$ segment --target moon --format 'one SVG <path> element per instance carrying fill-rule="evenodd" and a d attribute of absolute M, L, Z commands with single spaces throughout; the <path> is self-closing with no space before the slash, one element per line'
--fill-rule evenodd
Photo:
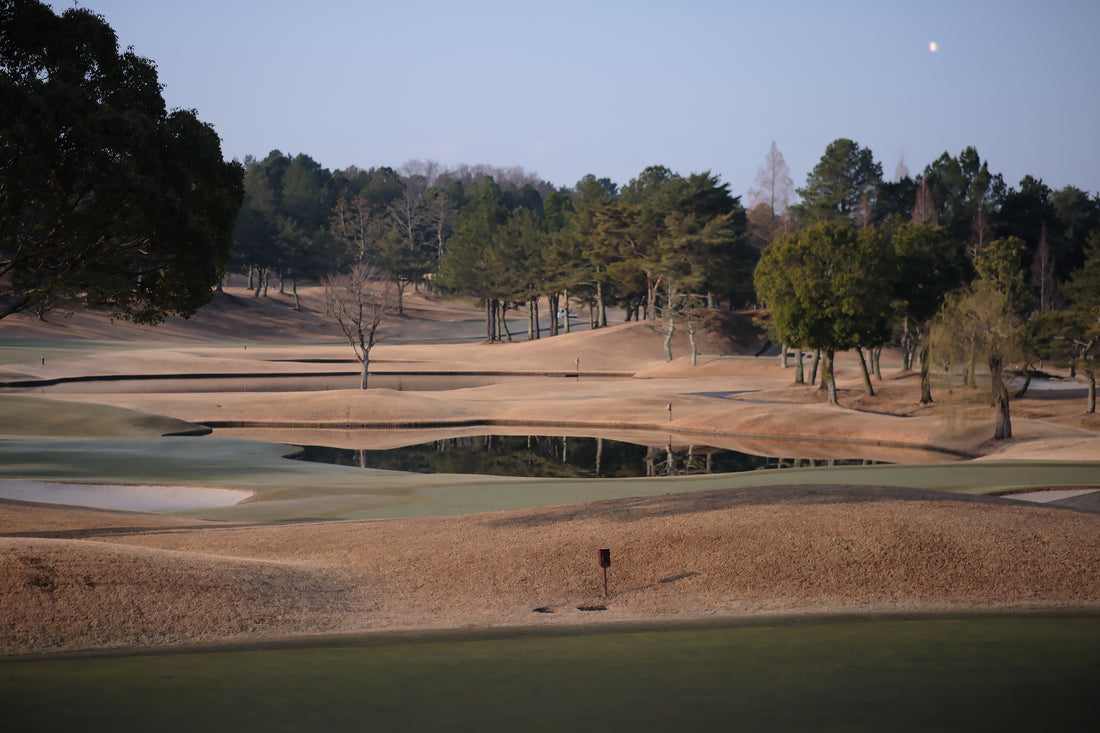
<path fill-rule="evenodd" d="M 929 44 L 929 51 L 932 53 L 936 53 L 938 50 L 938 43 L 932 40 Z"/>

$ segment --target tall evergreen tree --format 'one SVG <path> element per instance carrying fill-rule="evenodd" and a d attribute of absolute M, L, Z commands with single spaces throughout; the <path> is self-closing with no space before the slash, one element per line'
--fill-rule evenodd
<path fill-rule="evenodd" d="M 800 224 L 805 226 L 824 221 L 842 221 L 858 225 L 865 225 L 871 222 L 875 193 L 882 179 L 881 164 L 874 161 L 872 152 L 849 139 L 841 138 L 829 144 L 821 159 L 807 177 L 806 185 L 796 191 L 802 198 L 802 202 L 792 208 Z"/>
<path fill-rule="evenodd" d="M 939 224 L 945 228 L 954 239 L 969 243 L 973 251 L 979 249 L 992 238 L 993 225 L 1006 191 L 1002 176 L 991 172 L 986 161 L 982 160 L 974 147 L 966 147 L 956 158 L 945 152 L 935 161 L 927 166 L 921 178 L 921 183 L 927 187 L 936 206 Z"/>

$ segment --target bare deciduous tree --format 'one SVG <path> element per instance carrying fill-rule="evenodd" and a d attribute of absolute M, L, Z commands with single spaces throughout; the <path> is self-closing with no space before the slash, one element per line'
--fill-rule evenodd
<path fill-rule="evenodd" d="M 764 162 L 758 170 L 753 186 L 747 192 L 748 210 L 753 213 L 750 216 L 750 226 L 753 236 L 760 244 L 761 249 L 773 240 L 775 236 L 781 233 L 791 233 L 790 220 L 786 212 L 794 194 L 794 184 L 788 167 L 774 140 Z"/>
<path fill-rule="evenodd" d="M 437 255 L 437 263 L 441 261 L 444 255 L 446 239 L 450 231 L 451 226 L 457 217 L 458 211 L 452 199 L 446 193 L 440 192 L 433 197 L 428 205 L 426 217 L 436 243 Z"/>
<path fill-rule="evenodd" d="M 928 223 L 934 226 L 938 225 L 938 213 L 936 209 L 934 200 L 926 179 L 922 178 L 917 193 L 914 208 L 912 214 L 912 221 Z"/>
<path fill-rule="evenodd" d="M 385 224 L 383 215 L 361 194 L 350 200 L 342 198 L 338 201 L 330 219 L 330 232 L 346 244 L 348 257 L 354 262 L 364 262 L 384 233 Z"/>
<path fill-rule="evenodd" d="M 326 277 L 323 281 L 327 312 L 335 318 L 361 365 L 361 389 L 367 389 L 370 351 L 380 340 L 380 332 L 390 306 L 392 284 L 370 265 L 357 262 L 348 273 Z"/>

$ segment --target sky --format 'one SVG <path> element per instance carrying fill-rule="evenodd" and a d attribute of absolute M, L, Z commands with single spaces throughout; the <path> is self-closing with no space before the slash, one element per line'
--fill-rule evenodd
<path fill-rule="evenodd" d="M 832 141 L 846 137 L 871 150 L 890 181 L 902 163 L 913 176 L 945 152 L 955 156 L 970 145 L 1013 187 L 1028 173 L 1055 189 L 1069 185 L 1100 194 L 1100 3 L 1095 0 L 938 0 L 726 1 L 454 0 L 79 0 L 79 5 L 104 16 L 125 46 L 156 63 L 168 107 L 193 109 L 220 134 L 225 158 L 305 153 L 329 170 L 401 165 L 411 160 L 521 168 L 557 186 L 571 187 L 587 173 L 624 185 L 651 165 L 663 165 L 683 175 L 710 170 L 740 196 L 752 185 L 774 140 L 798 188 Z M 59 13 L 73 3 L 50 2 Z"/>

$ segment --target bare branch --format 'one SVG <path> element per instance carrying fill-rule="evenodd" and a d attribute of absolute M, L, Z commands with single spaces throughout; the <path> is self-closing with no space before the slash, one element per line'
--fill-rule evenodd
<path fill-rule="evenodd" d="M 392 297 L 392 285 L 373 267 L 364 263 L 357 263 L 345 274 L 326 277 L 323 281 L 326 307 L 329 314 L 335 318 L 361 364 L 361 388 L 366 390 L 369 367 L 370 350 L 381 340 L 381 330 L 389 310 Z"/>

